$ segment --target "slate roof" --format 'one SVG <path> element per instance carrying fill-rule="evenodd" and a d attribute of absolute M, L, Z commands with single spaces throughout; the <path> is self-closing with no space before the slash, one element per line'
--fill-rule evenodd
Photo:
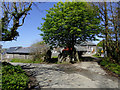
<path fill-rule="evenodd" d="M 93 44 L 95 43 L 88 41 L 84 41 L 86 42 L 83 42 L 79 45 L 84 46 L 96 46 L 96 44 Z"/>
<path fill-rule="evenodd" d="M 75 51 L 86 51 L 88 50 L 84 47 L 79 46 L 81 45 L 76 45 L 73 47 L 77 50 Z"/>
<path fill-rule="evenodd" d="M 23 48 L 19 48 L 18 50 L 14 51 L 14 53 L 22 53 L 27 54 L 31 53 L 31 48 L 29 47 L 25 48 L 21 47 Z"/>
<path fill-rule="evenodd" d="M 96 44 L 94 44 L 94 43 L 89 41 L 85 41 L 85 42 L 80 43 L 82 44 L 77 44 L 74 46 L 76 49 L 76 51 L 87 51 L 87 48 L 83 47 L 86 46 L 96 46 Z"/>
<path fill-rule="evenodd" d="M 32 51 L 31 50 L 29 47 L 25 48 L 21 47 L 10 47 L 7 51 L 6 49 L 6 53 L 10 54 L 14 53 L 12 54 L 20 54 L 21 53 L 28 54 Z"/>
<path fill-rule="evenodd" d="M 33 52 L 35 52 L 33 51 L 37 49 L 35 48 L 45 48 L 49 46 L 47 45 L 43 45 L 41 46 L 37 47 L 39 46 L 33 47 L 11 47 L 5 51 L 5 53 L 12 54 L 29 54 Z"/>
<path fill-rule="evenodd" d="M 22 47 L 11 47 L 4 52 L 9 53 L 15 53 L 13 52 L 17 50 Z"/>

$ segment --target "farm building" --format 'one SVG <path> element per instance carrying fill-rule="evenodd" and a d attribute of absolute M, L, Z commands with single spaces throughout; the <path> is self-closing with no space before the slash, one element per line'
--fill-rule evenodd
<path fill-rule="evenodd" d="M 5 57 L 8 59 L 16 58 L 23 59 L 27 59 L 31 58 L 30 54 L 31 52 L 31 48 L 29 47 L 24 48 L 22 47 L 10 47 L 9 49 L 5 51 Z"/>

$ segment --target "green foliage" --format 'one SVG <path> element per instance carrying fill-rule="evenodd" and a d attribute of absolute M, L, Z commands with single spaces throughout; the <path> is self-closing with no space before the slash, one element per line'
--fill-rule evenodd
<path fill-rule="evenodd" d="M 97 55 L 100 56 L 101 54 L 101 50 L 103 49 L 98 49 L 97 51 Z"/>
<path fill-rule="evenodd" d="M 102 59 L 102 61 L 100 63 L 100 64 L 109 70 L 119 75 L 120 75 L 120 65 L 116 63 L 111 62 L 110 59 L 111 58 L 106 58 Z"/>
<path fill-rule="evenodd" d="M 103 47 L 104 40 L 100 41 L 97 45 L 97 46 L 102 47 Z"/>
<path fill-rule="evenodd" d="M 120 58 L 120 55 L 119 52 L 120 52 L 120 48 L 118 48 L 118 49 L 116 48 L 116 41 L 115 40 L 110 40 L 107 43 L 109 43 L 108 52 L 109 52 L 109 57 L 111 57 L 113 59 L 116 60 L 117 63 L 119 63 L 120 61 L 119 58 Z M 104 44 L 104 40 L 101 41 L 96 45 L 100 47 L 103 47 L 105 51 L 105 44 Z M 98 49 L 97 54 L 98 56 L 101 54 L 101 49 Z M 119 44 L 119 42 L 118 43 Z M 117 49 L 117 50 L 116 50 Z"/>
<path fill-rule="evenodd" d="M 8 63 L 4 62 L 2 64 L 2 89 L 5 90 L 22 90 L 27 88 L 27 85 L 29 81 L 29 79 L 27 75 L 25 73 L 21 68 L 20 66 L 14 66 Z"/>
<path fill-rule="evenodd" d="M 95 55 L 97 57 L 99 57 L 101 54 L 97 52 Z"/>
<path fill-rule="evenodd" d="M 40 29 L 43 33 L 41 35 L 47 44 L 48 43 L 52 46 L 66 46 L 70 47 L 74 45 L 76 42 L 76 40 L 84 41 L 87 40 L 96 40 L 95 35 L 99 33 L 100 28 L 99 24 L 100 22 L 100 18 L 97 16 L 100 14 L 95 11 L 95 8 L 89 7 L 91 6 L 87 4 L 89 3 L 83 2 L 68 2 L 62 3 L 64 2 L 58 2 L 56 6 L 55 4 L 54 7 L 49 10 L 47 10 L 48 14 L 46 14 L 46 18 L 44 18 L 42 19 L 46 21 L 42 24 L 42 28 L 37 28 Z"/>
<path fill-rule="evenodd" d="M 97 53 L 93 55 L 92 56 L 100 58 L 100 56 L 101 58 L 100 53 Z"/>
<path fill-rule="evenodd" d="M 95 57 L 101 57 L 101 50 L 103 49 L 98 49 L 96 54 L 92 55 Z"/>

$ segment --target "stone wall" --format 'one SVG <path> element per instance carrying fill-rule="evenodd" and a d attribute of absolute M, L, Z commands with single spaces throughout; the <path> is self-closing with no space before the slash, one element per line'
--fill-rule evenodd
<path fill-rule="evenodd" d="M 15 58 L 22 59 L 32 59 L 32 55 L 28 55 L 18 54 L 5 54 L 4 58 L 5 57 L 7 59 L 11 59 Z"/>

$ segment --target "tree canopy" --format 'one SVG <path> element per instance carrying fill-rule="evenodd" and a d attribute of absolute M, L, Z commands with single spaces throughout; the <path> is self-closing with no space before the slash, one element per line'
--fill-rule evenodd
<path fill-rule="evenodd" d="M 52 46 L 66 46 L 71 48 L 71 47 L 73 48 L 76 43 L 77 40 L 81 41 L 92 40 L 96 40 L 96 39 L 95 35 L 98 34 L 101 29 L 99 24 L 100 22 L 99 13 L 94 10 L 98 8 L 92 8 L 88 3 L 84 2 L 68 2 L 62 3 L 64 2 L 58 2 L 56 6 L 55 4 L 54 7 L 49 10 L 47 10 L 48 14 L 46 14 L 46 18 L 42 18 L 46 21 L 42 24 L 42 26 L 41 28 L 37 28 L 39 29 L 44 33 L 40 34 L 43 36 L 43 40 L 45 40 L 45 42 Z"/>

